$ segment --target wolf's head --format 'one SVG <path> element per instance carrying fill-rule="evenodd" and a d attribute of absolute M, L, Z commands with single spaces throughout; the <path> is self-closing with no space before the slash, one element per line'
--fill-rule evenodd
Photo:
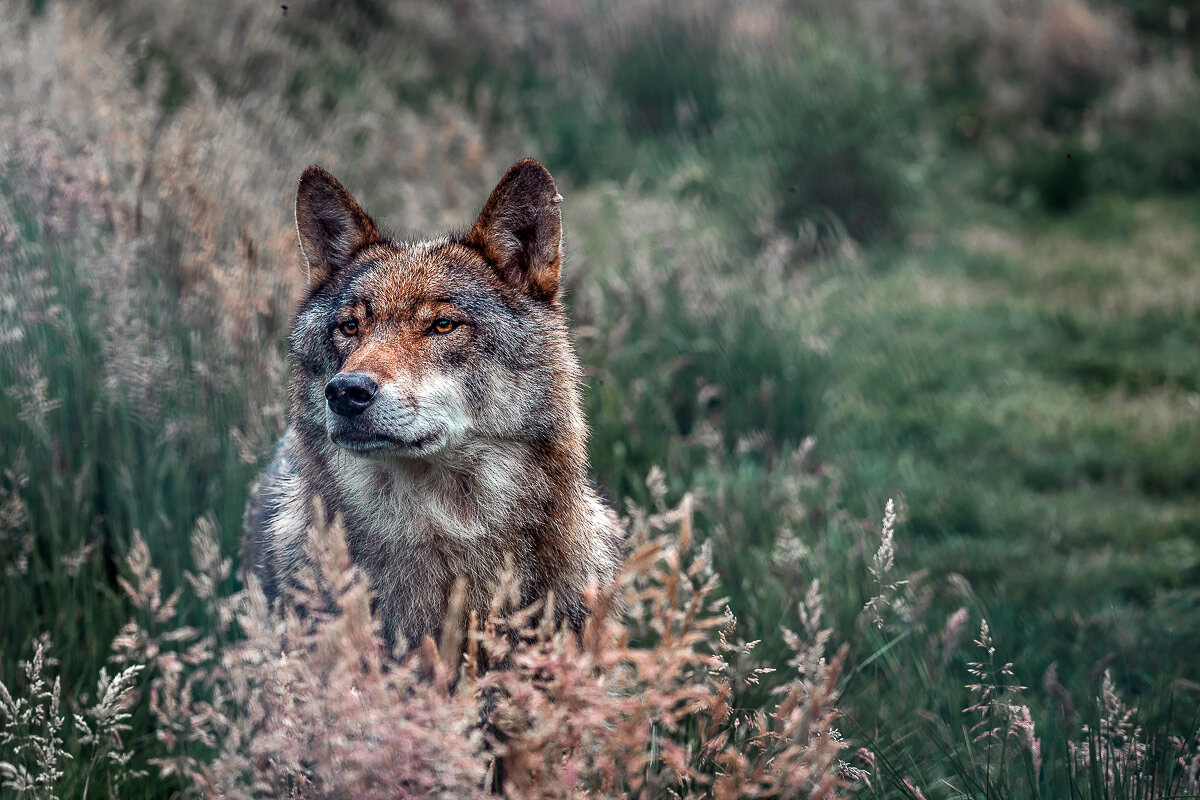
<path fill-rule="evenodd" d="M 560 197 L 546 168 L 528 158 L 513 165 L 493 191 L 474 226 L 463 236 L 402 244 L 387 238 L 336 179 L 320 167 L 309 167 L 301 176 L 296 203 L 297 228 L 309 275 L 309 291 L 296 316 L 291 337 L 295 422 L 313 434 L 320 432 L 342 452 L 375 459 L 454 460 L 483 442 L 524 442 L 536 448 L 571 445 L 581 450 L 584 431 L 578 393 L 580 375 L 559 301 L 560 268 L 562 263 Z"/>

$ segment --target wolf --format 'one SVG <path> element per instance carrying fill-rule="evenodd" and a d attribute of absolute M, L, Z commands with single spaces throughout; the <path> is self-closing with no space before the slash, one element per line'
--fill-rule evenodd
<path fill-rule="evenodd" d="M 586 452 L 588 431 L 581 405 L 581 372 L 560 298 L 562 247 L 561 197 L 548 170 L 534 159 L 514 163 L 496 186 L 469 232 L 409 243 L 387 237 L 339 182 L 320 166 L 309 166 L 299 180 L 294 213 L 300 248 L 308 270 L 308 286 L 290 328 L 290 424 L 252 490 L 245 517 L 243 564 L 271 599 L 284 594 L 306 562 L 306 542 L 318 508 L 342 521 L 351 558 L 371 582 L 375 612 L 390 645 L 416 647 L 426 635 L 438 639 L 457 582 L 466 584 L 466 610 L 485 614 L 507 562 L 516 572 L 524 605 L 552 596 L 556 620 L 580 631 L 586 616 L 584 594 L 589 584 L 611 582 L 620 560 L 622 545 L 619 522 L 590 479 Z"/>

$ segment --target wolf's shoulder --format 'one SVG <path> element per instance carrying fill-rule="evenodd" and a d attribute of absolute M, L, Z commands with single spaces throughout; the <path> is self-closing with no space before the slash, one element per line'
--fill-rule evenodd
<path fill-rule="evenodd" d="M 295 431 L 289 427 L 276 445 L 272 458 L 253 484 L 244 517 L 244 531 L 242 551 L 243 568 L 258 577 L 267 596 L 272 597 L 276 594 L 278 578 L 274 571 L 272 554 L 275 548 L 271 540 L 272 523 L 286 500 L 287 488 L 298 477 L 298 467 L 294 456 L 297 442 Z"/>

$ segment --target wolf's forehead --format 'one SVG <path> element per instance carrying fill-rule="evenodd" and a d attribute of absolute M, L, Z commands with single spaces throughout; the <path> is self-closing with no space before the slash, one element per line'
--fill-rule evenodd
<path fill-rule="evenodd" d="M 392 309 L 402 311 L 415 302 L 454 296 L 465 292 L 474 293 L 488 285 L 483 273 L 484 262 L 477 252 L 448 240 L 407 244 L 390 244 L 373 246 L 364 251 L 357 260 L 364 266 L 352 283 L 353 293 L 360 297 L 369 298 L 378 311 L 384 313 Z"/>

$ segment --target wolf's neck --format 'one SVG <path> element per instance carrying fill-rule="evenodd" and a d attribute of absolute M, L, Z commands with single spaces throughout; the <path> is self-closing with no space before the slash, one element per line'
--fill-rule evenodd
<path fill-rule="evenodd" d="M 373 462 L 352 458 L 339 465 L 334 478 L 340 508 L 344 509 L 351 535 L 381 545 L 387 543 L 432 543 L 439 540 L 469 546 L 473 543 L 513 546 L 513 542 L 501 542 L 516 532 L 538 526 L 549 510 L 566 511 L 578 499 L 574 463 L 537 456 L 527 444 L 514 442 L 488 442 L 459 449 L 452 458 L 437 462 L 411 461 Z"/>

